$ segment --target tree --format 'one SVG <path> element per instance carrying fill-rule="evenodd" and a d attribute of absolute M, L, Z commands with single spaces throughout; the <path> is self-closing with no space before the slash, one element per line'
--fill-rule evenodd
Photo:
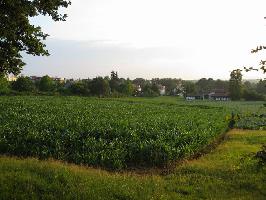
<path fill-rule="evenodd" d="M 120 83 L 119 89 L 119 93 L 120 91 L 123 95 L 124 94 L 128 96 L 131 96 L 133 94 L 134 90 L 133 86 L 130 80 L 128 79 L 125 81 L 121 84 Z"/>
<path fill-rule="evenodd" d="M 260 80 L 258 84 L 257 82 L 256 88 L 256 91 L 259 93 L 266 94 L 266 80 Z"/>
<path fill-rule="evenodd" d="M 119 84 L 120 84 L 119 82 L 118 73 L 113 71 L 111 73 L 111 78 L 109 82 L 110 84 L 111 91 L 114 92 L 119 90 Z"/>
<path fill-rule="evenodd" d="M 141 87 L 141 88 L 145 88 L 144 87 L 147 82 L 145 79 L 141 78 L 137 78 L 132 81 L 133 83 L 134 84 Z"/>
<path fill-rule="evenodd" d="M 50 77 L 46 75 L 47 76 L 43 76 L 40 81 L 39 83 L 39 87 L 40 91 L 46 92 L 53 91 L 55 89 L 55 85 L 54 81 Z"/>
<path fill-rule="evenodd" d="M 153 84 L 149 83 L 148 83 L 144 86 L 142 96 L 147 97 L 154 97 L 159 96 L 159 90 L 158 86 L 154 83 Z"/>
<path fill-rule="evenodd" d="M 157 84 L 157 85 L 159 84 L 163 86 L 165 86 L 166 91 L 166 95 L 170 95 L 174 94 L 176 89 L 177 89 L 177 85 L 180 84 L 181 80 L 180 79 L 164 78 L 162 79 L 154 79 L 151 81 Z"/>
<path fill-rule="evenodd" d="M 242 88 L 242 74 L 240 69 L 236 69 L 238 70 L 233 70 L 230 75 L 229 87 L 229 91 L 231 99 L 234 100 L 240 100 L 241 96 Z"/>
<path fill-rule="evenodd" d="M 67 15 L 59 13 L 59 9 L 63 7 L 67 8 L 71 1 L 61 0 L 1 0 L 0 3 L 0 67 L 0 73 L 5 74 L 12 73 L 17 75 L 21 72 L 22 68 L 25 64 L 22 60 L 21 52 L 25 52 L 32 55 L 36 56 L 37 55 L 48 56 L 49 54 L 47 50 L 45 50 L 45 44 L 41 41 L 46 39 L 49 35 L 42 32 L 41 27 L 30 24 L 29 18 L 35 17 L 39 15 L 49 15 L 55 21 L 65 21 Z"/>
<path fill-rule="evenodd" d="M 219 79 L 217 80 L 216 80 L 214 84 L 214 88 L 219 89 L 225 89 L 223 90 L 228 91 L 229 87 L 229 82 L 228 81 L 224 81 Z"/>
<path fill-rule="evenodd" d="M 196 90 L 201 93 L 206 94 L 210 92 L 212 91 L 210 90 L 213 90 L 215 86 L 214 82 L 215 84 L 215 82 L 212 78 L 206 79 L 207 78 L 203 78 L 199 80 L 196 83 Z"/>
<path fill-rule="evenodd" d="M 74 83 L 70 86 L 70 90 L 72 94 L 79 95 L 89 95 L 90 91 L 87 86 L 87 83 L 84 81 L 79 81 Z"/>
<path fill-rule="evenodd" d="M 109 96 L 110 94 L 110 89 L 109 82 L 105 79 L 101 77 L 97 77 L 93 79 L 92 80 L 89 84 L 89 86 L 90 90 L 93 95 L 96 95 L 100 97 L 105 96 Z"/>
<path fill-rule="evenodd" d="M 194 93 L 195 91 L 195 83 L 194 83 L 190 81 L 183 81 L 182 86 L 183 84 L 184 92 L 184 96 L 185 96 L 190 93 Z"/>
<path fill-rule="evenodd" d="M 259 67 L 258 68 L 250 67 L 244 67 L 244 69 L 246 72 L 254 70 L 257 71 L 261 70 L 265 75 L 266 73 L 266 60 L 261 60 L 259 64 Z M 251 53 L 257 53 L 262 50 L 265 50 L 266 48 L 266 46 L 257 46 L 256 48 L 251 50 Z"/>
<path fill-rule="evenodd" d="M 30 79 L 29 77 L 20 77 L 13 83 L 12 87 L 14 90 L 22 92 L 32 92 L 35 88 L 33 83 Z"/>
<path fill-rule="evenodd" d="M 245 100 L 248 101 L 264 101 L 265 99 L 264 95 L 258 93 L 254 90 L 250 89 L 252 90 L 244 89 L 243 94 L 244 95 L 242 95 Z"/>

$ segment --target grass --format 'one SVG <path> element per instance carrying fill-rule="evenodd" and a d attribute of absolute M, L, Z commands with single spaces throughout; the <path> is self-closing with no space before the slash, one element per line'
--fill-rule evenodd
<path fill-rule="evenodd" d="M 164 176 L 152 173 L 142 174 L 136 174 L 135 172 L 113 173 L 102 170 L 67 164 L 51 160 L 45 161 L 40 161 L 36 159 L 23 159 L 6 157 L 4 156 L 0 157 L 0 199 L 91 199 L 96 200 L 100 199 L 104 200 L 121 199 L 127 200 L 134 199 L 138 200 L 145 199 L 266 199 L 266 168 L 259 167 L 256 160 L 252 159 L 252 154 L 258 151 L 263 143 L 266 143 L 266 131 L 250 131 L 234 130 L 228 133 L 228 138 L 212 152 L 203 156 L 196 160 L 186 161 L 177 167 L 173 173 Z"/>

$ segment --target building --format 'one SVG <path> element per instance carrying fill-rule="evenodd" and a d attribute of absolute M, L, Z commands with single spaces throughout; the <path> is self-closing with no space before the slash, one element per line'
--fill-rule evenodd
<path fill-rule="evenodd" d="M 166 94 L 166 87 L 162 85 L 160 85 L 158 86 L 160 95 L 163 96 Z"/>
<path fill-rule="evenodd" d="M 214 90 L 208 94 L 200 93 L 194 94 L 190 94 L 186 95 L 186 100 L 206 100 L 223 101 L 228 101 L 230 100 L 229 93 L 227 92 L 223 89 L 216 89 Z"/>
<path fill-rule="evenodd" d="M 187 98 L 185 99 L 189 101 L 194 100 L 204 100 L 204 94 L 187 94 L 185 98 Z"/>
<path fill-rule="evenodd" d="M 52 78 L 53 80 L 60 83 L 66 83 L 67 80 L 65 78 L 53 77 Z"/>
<path fill-rule="evenodd" d="M 42 77 L 34 76 L 30 76 L 29 78 L 34 82 L 40 81 Z"/>
<path fill-rule="evenodd" d="M 7 76 L 7 80 L 10 82 L 15 81 L 17 80 L 17 76 L 16 76 L 12 74 L 11 74 Z"/>
<path fill-rule="evenodd" d="M 230 100 L 229 93 L 227 92 L 223 89 L 216 89 L 210 93 L 209 94 L 209 98 L 210 100 L 221 101 L 228 101 Z"/>

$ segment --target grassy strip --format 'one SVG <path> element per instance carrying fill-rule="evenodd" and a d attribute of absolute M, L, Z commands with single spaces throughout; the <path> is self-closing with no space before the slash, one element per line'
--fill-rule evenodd
<path fill-rule="evenodd" d="M 177 167 L 174 173 L 166 176 L 152 175 L 140 175 L 133 173 L 112 173 L 101 170 L 66 164 L 55 161 L 39 161 L 36 159 L 21 159 L 5 157 L 0 157 L 0 199 L 91 199 L 95 200 L 100 199 L 169 199 L 266 199 L 266 169 L 258 167 L 257 161 L 253 159 L 251 154 L 259 150 L 262 143 L 266 143 L 266 131 L 250 131 L 234 130 L 229 133 L 227 141 L 218 146 L 214 151 L 209 154 L 203 156 L 196 160 L 188 161 Z"/>

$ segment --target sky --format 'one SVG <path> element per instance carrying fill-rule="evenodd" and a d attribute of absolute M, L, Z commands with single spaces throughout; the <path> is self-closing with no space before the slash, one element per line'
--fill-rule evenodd
<path fill-rule="evenodd" d="M 69 8 L 60 10 L 64 13 L 68 13 L 67 22 L 54 22 L 48 17 L 39 17 L 31 19 L 32 24 L 41 26 L 44 32 L 50 35 L 46 43 L 51 56 L 47 57 L 35 57 L 28 55 L 24 55 L 24 59 L 27 64 L 22 73 L 26 75 L 36 75 L 41 76 L 46 75 L 69 78 L 90 78 L 109 75 L 112 70 L 118 71 L 118 76 L 126 78 L 135 78 L 140 77 L 148 79 L 155 78 L 180 78 L 189 80 L 202 78 L 229 79 L 230 71 L 245 66 L 252 66 L 257 67 L 260 60 L 266 58 L 265 52 L 251 55 L 250 51 L 258 45 L 266 45 L 266 21 L 265 0 L 133 0 L 72 0 L 72 4 Z M 251 72 L 243 75 L 245 79 L 263 78 L 262 73 Z"/>

